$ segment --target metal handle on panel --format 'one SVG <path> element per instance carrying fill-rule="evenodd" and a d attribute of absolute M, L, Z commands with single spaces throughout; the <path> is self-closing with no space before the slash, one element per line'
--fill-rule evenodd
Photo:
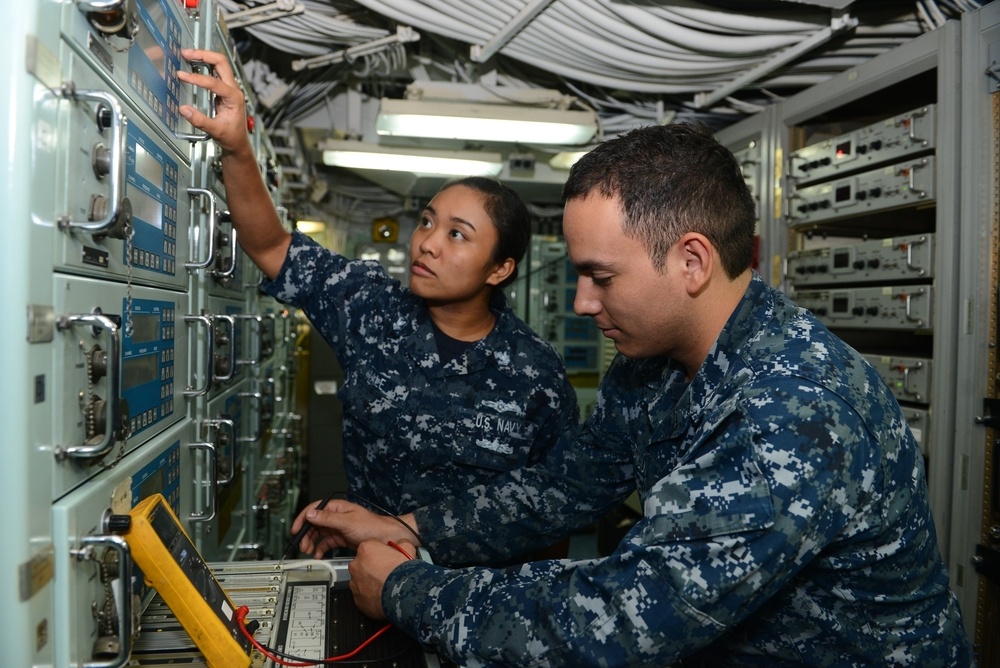
<path fill-rule="evenodd" d="M 179 139 L 195 142 L 205 141 L 211 137 L 206 133 L 186 133 L 174 131 L 174 135 Z M 216 109 L 216 99 L 214 95 L 211 96 L 210 113 L 210 117 L 214 118 Z M 213 67 L 201 61 L 197 61 L 197 64 L 208 68 L 214 76 L 214 67 Z"/>
<path fill-rule="evenodd" d="M 212 275 L 221 281 L 232 279 L 235 275 L 237 263 L 237 230 L 232 226 L 230 237 L 229 246 L 231 262 L 229 268 L 225 270 L 212 270 Z"/>
<path fill-rule="evenodd" d="M 908 293 L 904 294 L 905 306 L 905 316 L 906 320 L 919 323 L 923 323 L 922 318 L 918 317 L 912 317 L 911 312 L 911 303 L 913 295 Z M 918 296 L 924 294 L 924 289 L 920 288 L 917 292 Z"/>
<path fill-rule="evenodd" d="M 110 127 L 111 131 L 108 172 L 110 176 L 109 185 L 108 201 L 112 203 L 105 214 L 100 220 L 84 222 L 70 220 L 67 216 L 58 219 L 58 228 L 65 230 L 70 229 L 93 233 L 108 233 L 115 226 L 123 209 L 130 206 L 124 202 L 124 175 L 123 164 L 125 129 L 127 121 L 118 100 L 108 92 L 96 90 L 77 91 L 71 81 L 62 85 L 61 93 L 64 97 L 75 100 L 83 100 L 100 102 L 108 106 L 111 113 Z M 130 215 L 130 210 L 125 215 Z"/>
<path fill-rule="evenodd" d="M 793 213 L 792 201 L 798 199 L 802 198 L 790 187 L 787 184 L 785 188 L 784 203 L 785 209 L 784 218 L 789 221 L 793 221 L 796 219 L 802 217 Z"/>
<path fill-rule="evenodd" d="M 132 607 L 132 595 L 130 588 L 132 573 L 132 563 L 130 549 L 125 539 L 115 535 L 101 535 L 99 536 L 86 536 L 81 539 L 82 548 L 70 552 L 79 559 L 92 558 L 93 548 L 97 546 L 107 547 L 118 552 L 118 585 L 120 589 L 114 597 L 119 624 L 118 634 L 119 642 L 119 654 L 108 662 L 83 662 L 80 668 L 121 668 L 127 664 L 132 650 L 132 635 L 130 625 L 133 618 Z"/>
<path fill-rule="evenodd" d="M 188 444 L 189 449 L 203 449 L 208 451 L 209 474 L 207 479 L 209 491 L 208 496 L 210 512 L 200 513 L 191 513 L 189 516 L 189 522 L 207 522 L 213 520 L 217 513 L 217 450 L 214 444 L 206 442 Z"/>
<path fill-rule="evenodd" d="M 216 314 L 211 316 L 213 323 L 217 319 L 229 324 L 230 331 L 229 354 L 229 364 L 227 373 L 223 374 L 216 374 L 214 370 L 214 357 L 212 358 L 213 364 L 211 368 L 211 374 L 214 381 L 226 382 L 232 379 L 234 374 L 236 357 L 236 334 L 235 317 L 231 315 L 221 314 Z M 215 334 L 214 325 L 210 330 L 211 338 L 214 338 Z"/>
<path fill-rule="evenodd" d="M 929 141 L 925 138 L 918 138 L 915 134 L 916 126 L 915 119 L 926 114 L 929 108 L 924 107 L 924 108 L 911 114 L 909 118 L 910 122 L 908 128 L 908 138 L 913 142 L 920 142 L 925 144 Z"/>
<path fill-rule="evenodd" d="M 262 394 L 266 394 L 270 401 L 269 411 L 267 412 L 262 411 L 262 420 L 269 421 L 273 418 L 275 405 L 275 381 L 274 377 L 269 377 L 261 381 L 265 384 L 270 386 L 270 391 Z M 266 407 L 266 401 L 261 405 Z"/>
<path fill-rule="evenodd" d="M 56 457 L 71 457 L 85 459 L 103 457 L 111 451 L 115 442 L 120 421 L 120 368 L 121 354 L 120 327 L 108 317 L 100 314 L 86 314 L 84 315 L 64 315 L 57 318 L 56 327 L 62 331 L 81 325 L 100 328 L 108 334 L 109 343 L 107 380 L 109 395 L 105 407 L 106 417 L 104 438 L 100 443 L 90 445 L 56 446 Z"/>
<path fill-rule="evenodd" d="M 909 242 L 907 243 L 906 254 L 906 267 L 921 274 L 925 274 L 925 270 L 923 267 L 919 267 L 913 264 L 913 247 L 924 243 L 928 240 L 926 236 L 921 236 L 918 240 Z"/>
<path fill-rule="evenodd" d="M 207 268 L 213 261 L 215 252 L 216 214 L 216 198 L 214 193 L 208 189 L 198 188 L 186 188 L 189 195 L 198 195 L 207 197 L 209 201 L 208 224 L 208 228 L 206 236 L 208 246 L 205 259 L 197 261 L 189 261 L 185 263 L 185 267 L 190 270 Z"/>
<path fill-rule="evenodd" d="M 232 445 L 230 458 L 229 475 L 225 478 L 216 478 L 216 485 L 221 486 L 228 486 L 235 480 L 236 458 L 236 445 L 237 441 L 234 420 L 226 418 L 203 420 L 203 425 L 209 428 L 217 429 L 221 426 L 228 426 L 230 434 L 230 441 Z M 218 472 L 218 465 L 217 468 L 216 473 Z M 218 445 L 215 449 L 218 450 Z"/>
<path fill-rule="evenodd" d="M 261 361 L 262 357 L 263 316 L 256 314 L 241 314 L 234 317 L 241 320 L 249 320 L 257 325 L 256 339 L 257 347 L 256 355 L 246 359 L 236 359 L 235 365 L 244 365 L 255 366 Z"/>
<path fill-rule="evenodd" d="M 923 369 L 923 362 L 917 362 L 914 367 L 906 366 L 903 369 L 903 390 L 904 394 L 914 397 L 915 400 L 920 400 L 921 396 L 920 392 L 910 390 L 909 385 L 909 381 L 911 368 L 916 370 Z"/>
<path fill-rule="evenodd" d="M 927 160 L 921 160 L 920 162 L 911 164 L 908 168 L 904 168 L 907 172 L 909 191 L 915 194 L 919 197 L 922 198 L 926 196 L 926 191 L 922 190 L 917 190 L 915 184 L 915 174 L 917 169 L 927 165 Z"/>
<path fill-rule="evenodd" d="M 127 0 L 76 0 L 76 4 L 81 11 L 85 12 L 108 13 L 124 9 Z"/>
<path fill-rule="evenodd" d="M 239 397 L 252 399 L 256 401 L 258 405 L 256 415 L 256 426 L 252 436 L 240 437 L 236 440 L 239 442 L 256 442 L 261 438 L 262 433 L 263 398 L 261 392 L 245 392 L 237 394 Z"/>
<path fill-rule="evenodd" d="M 184 391 L 185 396 L 190 397 L 203 396 L 210 390 L 212 383 L 212 363 L 214 358 L 213 339 L 213 335 L 212 331 L 213 325 L 210 317 L 202 315 L 185 315 L 184 319 L 186 323 L 190 323 L 199 322 L 205 325 L 207 330 L 206 337 L 205 380 L 204 387 L 196 388 L 189 384 Z"/>

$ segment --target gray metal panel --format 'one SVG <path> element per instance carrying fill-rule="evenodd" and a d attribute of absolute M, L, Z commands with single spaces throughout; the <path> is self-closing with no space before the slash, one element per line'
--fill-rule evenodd
<path fill-rule="evenodd" d="M 937 104 L 935 168 L 936 197 L 935 228 L 939 242 L 935 249 L 934 288 L 935 296 L 932 355 L 936 369 L 957 369 L 957 324 L 964 318 L 957 297 L 959 258 L 959 193 L 962 174 L 959 161 L 960 103 L 960 26 L 958 22 L 950 22 L 943 27 L 927 33 L 889 52 L 783 101 L 776 105 L 779 121 L 777 141 L 788 155 L 791 130 L 862 99 L 878 105 L 878 92 L 921 74 L 933 75 L 937 91 L 928 91 L 929 99 Z M 955 374 L 938 373 L 930 402 L 934 415 L 928 440 L 935 445 L 928 454 L 928 476 L 930 500 L 942 553 L 949 555 L 953 478 L 955 473 L 954 404 L 957 378 Z M 893 235 L 908 234 L 914 230 L 901 229 Z M 886 113 L 887 118 L 898 111 L 892 110 Z"/>
<path fill-rule="evenodd" d="M 959 193 L 961 210 L 956 255 L 960 259 L 954 271 L 958 284 L 956 300 L 961 309 L 956 335 L 958 340 L 955 373 L 958 390 L 955 395 L 954 457 L 956 461 L 951 512 L 951 547 L 947 557 L 952 578 L 952 586 L 959 598 L 969 633 L 974 633 L 979 581 L 971 561 L 980 538 L 983 509 L 985 437 L 984 429 L 977 419 L 984 415 L 982 400 L 994 379 L 988 377 L 990 349 L 996 339 L 989 317 L 997 286 L 990 284 L 993 245 L 991 227 L 997 216 L 996 192 L 998 175 L 994 169 L 993 156 L 998 139 L 993 130 L 991 104 L 997 92 L 996 82 L 985 74 L 992 52 L 1000 47 L 1000 3 L 993 3 L 962 17 L 962 105 L 960 121 L 954 124 L 961 133 L 961 156 L 955 167 L 963 176 Z"/>
<path fill-rule="evenodd" d="M 770 285 L 777 286 L 781 279 L 781 259 L 787 247 L 784 229 L 779 229 L 776 223 L 776 201 L 780 202 L 782 193 L 776 172 L 776 165 L 782 162 L 782 153 L 776 130 L 777 114 L 779 105 L 773 105 L 760 112 L 720 131 L 715 136 L 720 142 L 734 152 L 744 150 L 752 141 L 758 145 L 761 159 L 757 196 L 759 245 L 758 249 L 759 273 Z"/>
<path fill-rule="evenodd" d="M 781 104 L 781 120 L 789 126 L 801 123 L 815 116 L 877 92 L 889 85 L 920 73 L 935 69 L 938 65 L 942 49 L 957 48 L 958 24 L 949 24 L 943 28 L 926 33 L 854 68 L 841 73 L 822 83 L 785 100 Z"/>

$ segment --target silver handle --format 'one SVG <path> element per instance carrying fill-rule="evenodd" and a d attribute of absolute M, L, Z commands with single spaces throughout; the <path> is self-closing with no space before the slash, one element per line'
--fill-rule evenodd
<path fill-rule="evenodd" d="M 209 491 L 207 496 L 210 512 L 200 513 L 191 513 L 189 516 L 189 521 L 194 522 L 207 522 L 212 520 L 216 517 L 217 511 L 217 451 L 214 444 L 207 442 L 191 443 L 187 446 L 193 450 L 198 449 L 202 449 L 208 452 L 207 458 L 210 471 L 207 480 L 208 487 Z"/>
<path fill-rule="evenodd" d="M 920 142 L 926 144 L 928 140 L 925 138 L 915 136 L 916 126 L 915 120 L 920 117 L 924 116 L 927 112 L 929 108 L 925 107 L 911 114 L 909 118 L 910 122 L 908 128 L 908 138 L 913 142 Z"/>
<path fill-rule="evenodd" d="M 206 236 L 208 246 L 205 258 L 203 260 L 186 262 L 185 267 L 189 270 L 206 268 L 213 262 L 215 253 L 216 213 L 216 198 L 214 193 L 208 189 L 198 188 L 187 188 L 188 195 L 199 195 L 208 198 L 209 202 L 208 223 L 208 228 Z"/>
<path fill-rule="evenodd" d="M 77 8 L 84 12 L 110 13 L 124 8 L 126 4 L 126 0 L 76 0 Z"/>
<path fill-rule="evenodd" d="M 115 535 L 102 535 L 100 536 L 86 536 L 81 539 L 82 548 L 71 553 L 79 559 L 92 559 L 93 548 L 97 546 L 107 547 L 118 552 L 118 585 L 120 589 L 114 597 L 119 624 L 118 634 L 119 640 L 119 654 L 107 662 L 83 662 L 80 668 L 121 668 L 126 665 L 130 657 L 132 646 L 132 635 L 130 625 L 133 617 L 132 608 L 132 595 L 130 588 L 132 573 L 132 563 L 130 549 L 125 539 Z"/>
<path fill-rule="evenodd" d="M 63 230 L 79 230 L 94 234 L 108 232 L 114 227 L 123 208 L 124 176 L 123 163 L 125 131 L 127 121 L 118 100 L 109 93 L 97 90 L 76 91 L 72 83 L 68 82 L 62 86 L 61 92 L 64 97 L 74 100 L 96 101 L 108 106 L 111 112 L 111 137 L 108 152 L 110 161 L 108 171 L 110 177 L 109 184 L 108 201 L 112 203 L 104 217 L 99 220 L 83 222 L 71 220 L 67 217 L 59 217 L 58 227 Z"/>
<path fill-rule="evenodd" d="M 211 137 L 206 133 L 186 133 L 174 131 L 174 135 L 179 139 L 194 142 L 205 141 Z M 216 105 L 214 95 L 212 95 L 212 101 L 210 105 L 210 117 L 214 118 Z M 215 75 L 214 68 L 200 61 L 200 64 L 210 69 L 213 75 Z"/>
<path fill-rule="evenodd" d="M 237 439 L 240 442 L 246 442 L 251 443 L 256 442 L 261 438 L 262 433 L 263 398 L 261 392 L 245 392 L 237 394 L 240 397 L 253 399 L 258 403 L 256 415 L 256 425 L 255 430 L 251 436 L 241 437 Z"/>
<path fill-rule="evenodd" d="M 907 243 L 906 254 L 906 265 L 908 269 L 915 271 L 921 274 L 925 274 L 925 269 L 922 267 L 918 267 L 913 264 L 913 247 L 925 243 L 928 238 L 925 236 L 921 236 L 918 240 Z"/>
<path fill-rule="evenodd" d="M 903 390 L 904 394 L 914 397 L 915 400 L 920 400 L 921 396 L 920 392 L 911 390 L 909 386 L 910 372 L 911 370 L 919 370 L 923 368 L 923 362 L 918 362 L 913 367 L 907 366 L 903 367 Z"/>
<path fill-rule="evenodd" d="M 231 380 L 234 374 L 236 358 L 236 334 L 235 317 L 231 315 L 219 314 L 211 316 L 213 323 L 217 319 L 229 324 L 230 332 L 229 355 L 229 365 L 228 372 L 224 374 L 218 375 L 214 373 L 214 363 L 211 369 L 213 381 L 226 382 Z M 210 339 L 215 337 L 214 325 L 210 331 Z M 212 358 L 213 363 L 215 358 Z"/>
<path fill-rule="evenodd" d="M 923 323 L 922 318 L 911 316 L 911 302 L 913 295 L 909 293 L 904 293 L 905 307 L 905 316 L 906 320 L 919 323 L 917 324 Z M 923 295 L 925 291 L 922 287 L 916 291 L 916 295 Z"/>
<path fill-rule="evenodd" d="M 58 318 L 56 326 L 61 332 L 79 325 L 98 327 L 108 334 L 109 343 L 107 380 L 108 384 L 108 397 L 105 408 L 106 416 L 104 439 L 99 443 L 92 445 L 57 446 L 56 451 L 57 458 L 69 457 L 85 459 L 103 457 L 111 451 L 115 443 L 120 419 L 120 371 L 119 366 L 121 358 L 120 327 L 109 318 L 100 314 L 87 314 L 83 315 L 63 315 Z"/>
<path fill-rule="evenodd" d="M 237 232 L 234 225 L 231 230 L 229 246 L 231 262 L 229 269 L 224 271 L 216 270 L 212 270 L 212 274 L 219 280 L 222 281 L 233 278 L 235 276 L 237 260 Z"/>
<path fill-rule="evenodd" d="M 236 447 L 237 441 L 234 421 L 232 419 L 222 418 L 220 419 L 209 419 L 203 420 L 203 424 L 210 429 L 220 430 L 219 428 L 224 426 L 228 427 L 230 434 L 230 441 L 232 446 L 230 450 L 230 472 L 228 477 L 222 479 L 216 478 L 216 486 L 228 486 L 235 480 L 236 456 Z"/>
<path fill-rule="evenodd" d="M 902 168 L 907 171 L 908 183 L 908 187 L 910 192 L 914 193 L 917 197 L 922 198 L 926 196 L 926 191 L 922 190 L 917 190 L 915 184 L 915 174 L 917 169 L 927 165 L 927 160 L 921 160 L 920 162 L 911 164 L 908 168 Z"/>
<path fill-rule="evenodd" d="M 246 359 L 237 359 L 234 364 L 241 365 L 247 365 L 254 366 L 260 363 L 263 356 L 262 351 L 263 317 L 257 314 L 241 314 L 234 317 L 241 320 L 249 320 L 257 325 L 256 339 L 257 349 L 256 355 Z"/>
<path fill-rule="evenodd" d="M 188 385 L 184 391 L 185 396 L 190 397 L 203 396 L 211 389 L 213 375 L 212 372 L 212 364 L 214 356 L 213 347 L 212 321 L 210 317 L 202 315 L 186 315 L 184 319 L 186 323 L 192 323 L 199 322 L 205 325 L 207 330 L 206 337 L 205 380 L 204 386 L 198 389 L 192 385 Z"/>

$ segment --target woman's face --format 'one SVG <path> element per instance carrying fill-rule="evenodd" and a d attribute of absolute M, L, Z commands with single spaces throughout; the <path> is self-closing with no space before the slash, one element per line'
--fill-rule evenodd
<path fill-rule="evenodd" d="M 491 258 L 497 242 L 497 229 L 483 206 L 483 194 L 467 186 L 455 185 L 440 191 L 425 208 L 411 239 L 411 259 L 410 288 L 418 295 L 431 301 L 452 302 L 469 300 L 502 281 L 506 274 Z"/>

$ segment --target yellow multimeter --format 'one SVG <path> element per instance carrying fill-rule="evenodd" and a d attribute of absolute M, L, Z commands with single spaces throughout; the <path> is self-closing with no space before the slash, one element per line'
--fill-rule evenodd
<path fill-rule="evenodd" d="M 130 512 L 130 527 L 124 535 L 136 564 L 142 570 L 146 583 L 157 591 L 206 659 L 209 668 L 246 668 L 251 664 L 251 642 L 241 630 L 236 608 L 205 563 L 163 496 L 157 493 L 141 501 Z"/>

